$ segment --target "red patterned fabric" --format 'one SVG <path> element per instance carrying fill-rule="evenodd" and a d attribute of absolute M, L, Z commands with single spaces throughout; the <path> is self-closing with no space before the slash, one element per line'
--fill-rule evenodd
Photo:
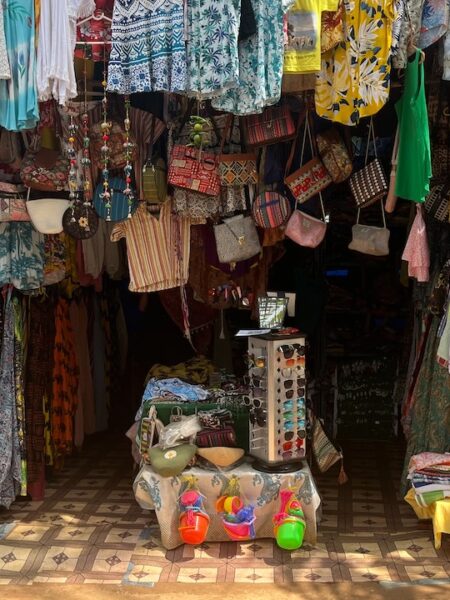
<path fill-rule="evenodd" d="M 216 156 L 212 153 L 206 152 L 201 152 L 195 149 L 180 145 L 175 145 L 172 151 L 168 175 L 168 180 L 171 185 L 175 187 L 187 189 L 210 196 L 217 196 L 220 192 L 221 187 Z"/>

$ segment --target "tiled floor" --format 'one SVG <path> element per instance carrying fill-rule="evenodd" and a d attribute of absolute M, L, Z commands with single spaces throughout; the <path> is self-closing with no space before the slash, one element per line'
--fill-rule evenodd
<path fill-rule="evenodd" d="M 197 548 L 186 546 L 168 552 L 161 546 L 153 513 L 142 511 L 134 501 L 131 489 L 133 476 L 127 447 L 109 439 L 107 444 L 94 444 L 79 457 L 71 459 L 64 470 L 49 482 L 45 502 L 16 502 L 10 511 L 0 512 L 0 584 L 29 584 L 34 582 L 127 584 L 149 586 L 157 582 L 243 582 L 248 583 L 408 581 L 450 578 L 450 542 L 446 538 L 440 551 L 433 549 L 430 525 L 417 521 L 399 493 L 399 480 L 402 463 L 402 450 L 391 444 L 378 444 L 376 457 L 372 444 L 353 443 L 346 456 L 346 468 L 351 480 L 346 486 L 338 487 L 335 473 L 317 479 L 323 499 L 323 516 L 317 547 L 306 546 L 295 552 L 282 551 L 270 540 L 258 540 L 244 544 L 236 543 L 206 544 Z"/>

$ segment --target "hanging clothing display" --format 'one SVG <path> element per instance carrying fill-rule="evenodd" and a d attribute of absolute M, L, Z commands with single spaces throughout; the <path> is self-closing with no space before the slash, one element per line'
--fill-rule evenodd
<path fill-rule="evenodd" d="M 135 292 L 145 292 L 158 291 L 183 285 L 187 282 L 189 270 L 190 232 L 190 220 L 184 217 L 171 218 L 171 204 L 168 200 L 162 207 L 159 220 L 150 215 L 144 206 L 140 206 L 131 218 L 116 225 L 113 230 L 110 240 L 115 241 L 126 237 L 130 281 L 129 290 Z M 179 245 L 182 261 L 177 255 L 177 249 Z"/>
<path fill-rule="evenodd" d="M 393 67 L 398 69 L 402 68 L 406 68 L 408 55 L 408 48 L 411 46 L 418 46 L 423 12 L 426 0 L 405 0 L 405 7 L 404 16 L 400 32 L 397 51 L 393 59 Z"/>
<path fill-rule="evenodd" d="M 429 190 L 429 183 L 432 175 L 429 127 L 425 94 L 424 69 L 420 51 L 416 51 L 413 57 L 408 60 L 403 96 L 396 104 L 396 108 L 399 124 L 398 151 L 397 156 L 397 170 L 395 186 L 395 193 L 399 197 L 417 202 L 424 202 Z"/>
<path fill-rule="evenodd" d="M 321 17 L 323 11 L 329 11 L 336 12 L 339 4 L 339 0 L 296 0 L 294 5 L 290 10 L 288 14 L 288 42 L 284 56 L 284 73 L 303 73 L 319 71 L 321 64 Z"/>
<path fill-rule="evenodd" d="M 449 12 L 449 5 L 447 0 L 425 0 L 423 7 L 422 18 L 418 46 L 423 49 L 433 44 L 446 34 L 448 26 Z"/>
<path fill-rule="evenodd" d="M 112 31 L 112 45 L 109 59 L 108 78 L 108 90 L 122 94 L 153 91 L 182 92 L 186 89 L 186 60 L 183 0 L 116 0 L 114 4 Z"/>
<path fill-rule="evenodd" d="M 424 221 L 421 207 L 417 205 L 417 210 L 402 257 L 403 260 L 408 262 L 408 275 L 421 283 L 428 282 L 429 278 L 430 257 L 426 230 L 426 226 Z"/>
<path fill-rule="evenodd" d="M 0 126 L 10 130 L 17 131 L 34 128 L 39 119 L 39 114 L 36 84 L 36 70 L 34 22 L 34 0 L 17 0 L 6 3 L 4 13 L 4 27 L 7 51 L 11 74 L 11 79 L 5 80 L 0 80 Z"/>
<path fill-rule="evenodd" d="M 224 92 L 221 97 L 213 100 L 212 104 L 214 108 L 240 115 L 259 113 L 267 106 L 275 104 L 280 100 L 283 67 L 284 32 L 283 28 L 284 16 L 296 0 L 275 0 L 269 3 L 264 0 L 252 0 L 257 26 L 257 31 L 255 35 L 239 43 L 239 55 L 228 57 L 221 69 L 227 76 L 227 82 L 233 77 L 235 83 L 227 86 L 233 89 Z M 209 60 L 210 66 L 205 66 L 199 73 L 198 78 L 209 70 L 209 75 L 218 88 L 224 84 L 217 79 L 217 60 Z M 202 60 L 203 52 L 211 47 L 205 39 L 206 45 L 198 47 L 206 49 L 201 52 L 197 50 L 198 60 Z M 230 46 L 229 51 L 233 50 L 234 35 L 228 34 Z"/>
<path fill-rule="evenodd" d="M 239 64 L 241 59 L 238 55 L 238 41 L 240 17 L 240 0 L 190 0 L 186 2 L 187 40 L 187 64 L 188 72 L 187 89 L 188 93 L 204 98 L 218 97 L 230 88 L 235 88 L 243 83 L 240 81 Z M 276 0 L 274 4 L 278 4 L 280 0 Z"/>
<path fill-rule="evenodd" d="M 14 309 L 10 289 L 5 299 L 2 341 L 0 360 L 0 387 L 1 391 L 0 416 L 1 431 L 0 440 L 0 506 L 8 508 L 19 493 L 21 488 L 21 454 L 15 392 L 14 354 Z"/>
<path fill-rule="evenodd" d="M 42 284 L 44 279 L 44 236 L 36 231 L 30 223 L 10 222 L 12 223 L 0 223 L 0 285 L 11 283 L 17 290 L 30 290 L 39 288 Z"/>
<path fill-rule="evenodd" d="M 11 73 L 8 56 L 4 26 L 4 11 L 3 2 L 0 2 L 0 79 L 10 79 Z"/>
<path fill-rule="evenodd" d="M 315 95 L 315 107 L 319 116 L 347 125 L 356 125 L 362 118 L 376 114 L 388 100 L 390 88 L 390 56 L 392 40 L 392 27 L 394 15 L 392 0 L 380 2 L 369 0 L 367 2 L 344 0 L 344 24 L 345 42 L 322 55 L 322 68 L 317 79 Z"/>

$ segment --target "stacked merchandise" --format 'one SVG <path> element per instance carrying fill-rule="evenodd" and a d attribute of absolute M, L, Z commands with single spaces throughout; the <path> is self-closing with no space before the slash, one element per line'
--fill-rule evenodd
<path fill-rule="evenodd" d="M 412 457 L 410 463 L 409 478 L 415 493 L 415 499 L 418 505 L 423 507 L 427 507 L 438 501 L 450 496 L 450 453 L 443 454 L 428 452 L 424 452 Z"/>

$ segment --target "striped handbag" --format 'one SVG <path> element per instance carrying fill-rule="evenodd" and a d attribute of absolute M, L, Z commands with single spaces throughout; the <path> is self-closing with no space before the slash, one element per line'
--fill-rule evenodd
<path fill-rule="evenodd" d="M 287 105 L 282 105 L 284 106 L 267 108 L 262 114 L 247 116 L 242 121 L 246 146 L 252 148 L 261 146 L 274 144 L 292 139 L 296 136 L 296 127 L 291 112 Z"/>
<path fill-rule="evenodd" d="M 264 229 L 270 229 L 278 227 L 285 224 L 288 220 L 291 214 L 291 207 L 287 198 L 277 192 L 271 191 L 266 191 L 259 194 L 255 200 L 252 209 L 253 218 L 257 225 Z"/>

